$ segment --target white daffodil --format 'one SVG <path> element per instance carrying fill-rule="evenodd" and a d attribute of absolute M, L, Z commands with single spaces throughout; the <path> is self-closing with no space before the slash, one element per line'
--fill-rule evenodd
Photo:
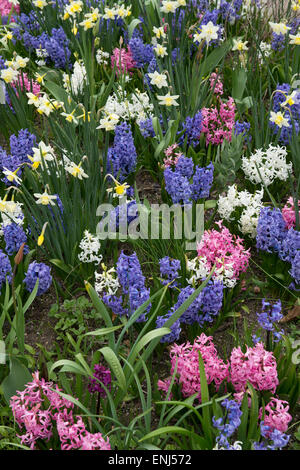
<path fill-rule="evenodd" d="M 9 182 L 14 183 L 21 184 L 21 178 L 17 176 L 17 172 L 19 171 L 19 168 L 13 172 L 5 167 L 4 166 L 3 173 Z"/>
<path fill-rule="evenodd" d="M 41 97 L 39 97 L 39 102 L 37 108 L 38 113 L 42 115 L 44 114 L 47 116 L 49 116 L 52 111 L 53 111 L 54 107 L 50 101 L 48 96 L 45 94 Z"/>
<path fill-rule="evenodd" d="M 33 169 L 37 169 L 42 162 L 43 161 L 47 162 L 48 161 L 53 161 L 55 157 L 54 156 L 54 151 L 52 147 L 51 146 L 47 146 L 43 141 L 41 141 L 38 146 L 33 148 L 33 156 L 28 155 L 28 159 L 32 162 L 32 167 Z"/>
<path fill-rule="evenodd" d="M 36 203 L 39 204 L 46 205 L 50 205 L 54 206 L 55 204 L 55 202 L 54 202 L 57 198 L 57 196 L 55 195 L 49 195 L 45 189 L 45 192 L 42 194 L 38 193 L 34 193 L 34 197 L 38 199 L 37 200 Z"/>
<path fill-rule="evenodd" d="M 205 25 L 201 25 L 201 30 L 199 34 L 197 36 L 198 40 L 196 41 L 201 42 L 201 40 L 205 40 L 208 46 L 212 40 L 214 40 L 218 39 L 218 32 L 220 28 L 219 26 L 214 25 L 212 21 L 210 21 Z"/>
<path fill-rule="evenodd" d="M 285 35 L 285 33 L 286 35 L 291 28 L 292 27 L 288 27 L 285 23 L 277 23 L 269 22 L 269 24 L 273 32 L 278 35 L 281 34 Z"/>
<path fill-rule="evenodd" d="M 84 171 L 81 167 L 82 162 L 81 161 L 78 165 L 70 160 L 69 160 L 67 164 L 65 166 L 65 170 L 72 175 L 72 176 L 81 180 L 84 178 L 88 178 L 89 177 Z"/>
<path fill-rule="evenodd" d="M 236 38 L 238 39 L 233 39 L 233 46 L 232 51 L 238 51 L 243 52 L 241 51 L 246 51 L 248 50 L 247 43 L 248 45 L 248 41 L 244 42 L 240 39 L 242 38 Z"/>
<path fill-rule="evenodd" d="M 17 69 L 21 68 L 25 68 L 30 59 L 28 58 L 24 58 L 19 55 L 17 55 L 14 60 L 14 68 Z"/>
<path fill-rule="evenodd" d="M 168 55 L 167 48 L 165 46 L 158 44 L 157 45 L 154 49 L 154 50 L 156 53 L 158 57 L 164 57 Z"/>
<path fill-rule="evenodd" d="M 113 197 L 117 197 L 120 198 L 126 196 L 127 189 L 130 188 L 130 184 L 129 186 L 126 182 L 122 184 L 117 181 L 112 175 L 108 174 L 107 176 L 111 177 L 113 180 L 115 184 L 115 186 L 116 187 L 107 189 L 107 193 L 112 193 L 113 191 Z"/>
<path fill-rule="evenodd" d="M 110 131 L 114 130 L 119 121 L 119 117 L 117 114 L 111 113 L 112 114 L 108 114 L 105 118 L 101 119 L 100 120 L 100 126 L 97 127 L 97 129 L 105 129 L 106 131 Z"/>
<path fill-rule="evenodd" d="M 0 78 L 6 82 L 6 83 L 10 83 L 13 82 L 17 80 L 19 75 L 19 72 L 11 67 L 9 67 L 9 68 L 1 70 L 1 73 Z"/>
<path fill-rule="evenodd" d="M 281 104 L 282 107 L 289 105 L 290 106 L 294 105 L 299 100 L 295 97 L 299 94 L 298 93 L 297 91 L 293 91 L 292 94 L 286 96 L 286 100 L 283 102 Z"/>
<path fill-rule="evenodd" d="M 298 35 L 294 35 L 290 34 L 289 36 L 290 40 L 289 43 L 290 44 L 300 45 L 300 31 L 296 34 Z"/>
<path fill-rule="evenodd" d="M 87 30 L 92 28 L 96 25 L 95 24 L 92 20 L 91 18 L 88 18 L 79 23 L 80 26 L 83 26 L 85 31 L 87 31 Z"/>
<path fill-rule="evenodd" d="M 106 7 L 104 8 L 104 12 L 105 14 L 103 16 L 104 19 L 110 19 L 114 20 L 117 15 L 117 12 L 115 8 L 110 8 Z"/>
<path fill-rule="evenodd" d="M 159 98 L 159 103 L 160 105 L 164 105 L 168 107 L 171 106 L 179 106 L 179 105 L 176 101 L 179 97 L 179 95 L 175 95 L 171 96 L 170 93 L 168 93 L 164 96 L 157 96 L 158 100 Z"/>
<path fill-rule="evenodd" d="M 47 2 L 44 0 L 33 0 L 33 2 L 34 6 L 35 6 L 40 9 L 43 9 L 46 5 L 47 7 Z"/>
<path fill-rule="evenodd" d="M 157 27 L 153 27 L 153 32 L 155 35 L 157 39 L 164 38 L 166 37 L 166 32 L 165 34 L 164 27 L 162 26 L 158 28 Z"/>
<path fill-rule="evenodd" d="M 161 11 L 165 13 L 174 13 L 179 6 L 179 5 L 178 1 L 164 0 L 162 2 Z"/>
<path fill-rule="evenodd" d="M 168 86 L 167 77 L 165 74 L 161 74 L 156 71 L 153 73 L 148 73 L 149 78 L 151 79 L 150 83 L 153 85 L 157 86 L 160 90 L 162 87 L 166 87 Z"/>
<path fill-rule="evenodd" d="M 64 116 L 67 122 L 72 123 L 74 123 L 76 126 L 78 123 L 78 121 L 74 115 L 75 111 L 75 109 L 70 113 L 64 113 L 66 112 L 61 113 L 61 116 Z"/>
<path fill-rule="evenodd" d="M 271 111 L 270 116 L 270 121 L 275 123 L 279 128 L 285 127 L 289 127 L 290 125 L 288 120 L 281 112 L 277 112 Z"/>

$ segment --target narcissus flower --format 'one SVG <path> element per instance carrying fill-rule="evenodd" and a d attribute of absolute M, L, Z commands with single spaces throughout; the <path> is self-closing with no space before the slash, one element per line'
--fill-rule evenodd
<path fill-rule="evenodd" d="M 160 105 L 171 106 L 179 106 L 179 105 L 176 101 L 179 97 L 179 95 L 175 95 L 171 96 L 170 93 L 168 93 L 164 96 L 157 96 L 158 100 L 159 98 L 159 103 Z"/>
<path fill-rule="evenodd" d="M 34 197 L 38 198 L 37 199 L 36 203 L 38 204 L 47 205 L 55 205 L 55 202 L 52 202 L 57 199 L 57 196 L 55 195 L 49 195 L 45 189 L 45 192 L 42 194 L 38 193 L 34 193 Z"/>
<path fill-rule="evenodd" d="M 151 80 L 150 82 L 151 84 L 157 86 L 160 90 L 162 87 L 166 87 L 168 86 L 167 77 L 165 74 L 161 74 L 156 71 L 153 73 L 149 73 L 148 75 Z"/>
<path fill-rule="evenodd" d="M 163 0 L 162 3 L 161 11 L 165 13 L 174 13 L 179 6 L 180 6 L 179 3 L 180 2 L 168 0 Z"/>
<path fill-rule="evenodd" d="M 240 39 L 242 38 L 236 38 L 238 39 L 233 39 L 233 46 L 232 51 L 244 51 L 248 50 L 247 43 L 248 45 L 248 41 L 244 42 Z"/>
<path fill-rule="evenodd" d="M 154 49 L 154 50 L 159 57 L 164 57 L 168 55 L 166 47 L 162 45 L 158 44 L 157 45 Z"/>
<path fill-rule="evenodd" d="M 270 116 L 270 121 L 275 123 L 279 128 L 285 127 L 289 127 L 290 125 L 288 120 L 281 112 L 277 112 L 271 111 Z"/>
<path fill-rule="evenodd" d="M 299 31 L 297 35 L 293 35 L 291 34 L 289 35 L 290 39 L 289 45 L 290 44 L 300 45 L 300 33 Z M 300 9 L 300 6 L 299 7 Z"/>
<path fill-rule="evenodd" d="M 194 35 L 194 42 L 201 42 L 201 40 L 205 40 L 208 46 L 212 40 L 214 40 L 218 39 L 218 32 L 220 28 L 219 26 L 214 25 L 212 21 L 210 21 L 205 25 L 201 25 L 201 29 L 199 33 Z"/>
<path fill-rule="evenodd" d="M 273 32 L 278 35 L 281 34 L 285 35 L 285 33 L 286 35 L 291 28 L 292 27 L 288 27 L 285 23 L 277 23 L 269 22 L 269 24 Z"/>
<path fill-rule="evenodd" d="M 43 9 L 46 5 L 47 7 L 47 2 L 44 0 L 33 0 L 33 2 L 34 6 L 35 6 L 40 9 Z"/>
<path fill-rule="evenodd" d="M 4 80 L 6 83 L 10 83 L 17 80 L 18 78 L 19 72 L 11 67 L 8 68 L 3 70 L 1 70 L 1 73 L 0 78 Z"/>

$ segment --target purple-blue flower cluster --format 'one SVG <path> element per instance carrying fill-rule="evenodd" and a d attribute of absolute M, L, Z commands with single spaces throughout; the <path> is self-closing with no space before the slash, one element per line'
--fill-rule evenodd
<path fill-rule="evenodd" d="M 176 259 L 173 259 L 167 256 L 163 257 L 165 258 L 160 259 L 159 263 L 160 269 L 160 275 L 162 279 L 162 284 L 165 285 L 172 283 L 169 287 L 172 288 L 177 287 L 177 281 L 174 281 L 179 278 L 179 274 L 180 268 L 181 267 L 180 260 Z"/>
<path fill-rule="evenodd" d="M 182 127 L 180 131 L 181 136 L 179 142 L 181 145 L 186 141 L 188 146 L 191 145 L 194 147 L 198 145 L 202 127 L 202 114 L 199 110 L 194 117 L 187 117 L 185 121 L 182 123 Z"/>
<path fill-rule="evenodd" d="M 10 261 L 7 255 L 0 249 L 0 291 L 1 293 L 2 285 L 7 283 L 6 282 L 6 278 L 10 284 L 12 277 L 12 270 Z"/>
<path fill-rule="evenodd" d="M 3 226 L 3 232 L 4 238 L 6 245 L 6 250 L 7 254 L 11 256 L 13 253 L 17 253 L 23 243 L 26 243 L 27 237 L 21 225 L 19 225 L 13 222 L 13 223 Z M 26 254 L 29 252 L 29 248 L 25 244 L 23 253 Z"/>
<path fill-rule="evenodd" d="M 118 279 L 123 291 L 123 296 L 119 297 L 112 295 L 104 295 L 103 300 L 106 305 L 111 308 L 114 314 L 119 315 L 126 315 L 130 317 L 135 313 L 138 308 L 150 298 L 150 289 L 147 289 L 145 285 L 145 278 L 142 273 L 141 267 L 138 259 L 136 253 L 126 256 L 122 250 L 117 263 L 117 271 Z M 151 302 L 147 307 L 144 313 L 139 316 L 136 321 L 138 322 L 142 322 L 146 321 L 146 316 L 149 312 L 151 308 Z"/>
<path fill-rule="evenodd" d="M 27 272 L 24 281 L 26 288 L 29 292 L 32 292 L 36 284 L 37 280 L 39 280 L 38 287 L 37 296 L 44 294 L 50 287 L 52 282 L 51 270 L 49 266 L 48 266 L 43 263 L 39 263 L 35 261 L 29 264 Z"/>
<path fill-rule="evenodd" d="M 216 281 L 217 282 L 210 281 L 207 285 L 176 322 L 170 327 L 171 333 L 164 336 L 161 340 L 161 342 L 169 342 L 178 340 L 181 332 L 181 323 L 190 325 L 196 323 L 202 328 L 205 322 L 212 322 L 214 318 L 220 311 L 222 307 L 223 297 L 223 286 L 222 282 Z M 188 286 L 182 289 L 175 304 L 166 315 L 157 317 L 156 324 L 157 328 L 162 327 L 173 314 L 195 291 L 194 287 Z"/>
<path fill-rule="evenodd" d="M 21 26 L 20 28 L 16 28 L 15 34 L 16 38 L 22 41 L 26 49 L 30 51 L 38 49 L 44 49 L 48 55 L 45 59 L 47 63 L 53 62 L 55 68 L 69 69 L 73 66 L 70 61 L 71 55 L 70 42 L 62 27 L 56 28 L 52 28 L 50 36 L 45 32 L 37 36 L 33 35 L 27 28 L 24 31 Z"/>
<path fill-rule="evenodd" d="M 108 149 L 107 158 L 107 162 L 108 172 L 111 171 L 115 178 L 122 182 L 124 181 L 127 176 L 135 170 L 137 161 L 137 155 L 135 147 L 131 129 L 129 125 L 125 122 L 115 127 L 115 133 L 114 142 L 113 146 Z"/>
<path fill-rule="evenodd" d="M 265 425 L 263 420 L 260 425 L 261 436 L 265 439 L 260 442 L 254 442 L 253 446 L 255 450 L 279 450 L 287 446 L 290 439 L 290 436 L 282 432 L 277 429 L 271 430 L 270 426 Z"/>
<path fill-rule="evenodd" d="M 244 141 L 247 142 L 251 142 L 252 138 L 250 134 L 250 123 L 246 121 L 240 122 L 237 120 L 234 125 L 234 135 L 236 136 L 241 135 L 244 137 Z"/>
<path fill-rule="evenodd" d="M 10 136 L 10 150 L 15 160 L 16 158 L 22 163 L 29 162 L 28 155 L 33 156 L 33 148 L 36 147 L 36 136 L 30 133 L 28 129 L 21 129 L 17 135 L 14 134 Z"/>
<path fill-rule="evenodd" d="M 281 248 L 283 240 L 284 240 L 287 234 L 287 228 L 280 209 L 276 208 L 267 207 L 263 207 L 260 212 L 257 228 L 256 245 L 258 249 L 270 253 L 275 252 L 273 251 L 279 252 Z"/>
<path fill-rule="evenodd" d="M 17 135 L 13 134 L 10 138 L 10 148 L 11 154 L 7 154 L 5 150 L 0 147 L 0 170 L 3 171 L 6 169 L 14 172 L 19 168 L 21 169 L 17 172 L 17 176 L 21 177 L 22 170 L 21 165 L 24 163 L 29 162 L 28 155 L 33 155 L 33 148 L 36 144 L 36 139 L 35 135 L 30 133 L 28 129 L 21 129 Z M 2 180 L 6 185 L 10 186 L 12 183 L 5 176 Z"/>
<path fill-rule="evenodd" d="M 300 233 L 292 228 L 288 230 L 281 212 L 278 208 L 265 207 L 261 209 L 257 227 L 256 245 L 258 249 L 270 253 L 277 253 L 281 260 L 291 263 L 291 269 L 289 272 L 297 284 L 292 283 L 289 288 L 297 289 L 296 285 L 300 283 Z"/>
<path fill-rule="evenodd" d="M 259 325 L 265 330 L 273 333 L 273 338 L 274 342 L 279 342 L 281 339 L 283 334 L 283 330 L 277 331 L 276 326 L 275 326 L 283 317 L 281 310 L 281 302 L 280 300 L 276 303 L 272 305 L 268 302 L 267 303 L 264 298 L 262 301 L 262 307 L 263 311 L 261 313 L 257 313 L 258 321 Z"/>
<path fill-rule="evenodd" d="M 241 406 L 237 401 L 233 400 L 225 399 L 221 404 L 225 409 L 225 417 L 216 418 L 214 415 L 212 419 L 213 426 L 219 430 L 220 432 L 216 439 L 218 446 L 225 450 L 232 450 L 235 448 L 229 443 L 229 438 L 234 434 L 241 424 L 241 420 L 242 412 L 240 408 Z"/>
<path fill-rule="evenodd" d="M 139 37 L 134 37 L 130 39 L 129 44 L 130 50 L 137 67 L 140 68 L 145 67 L 143 66 L 149 65 L 152 60 L 155 59 L 155 55 L 153 50 L 153 46 L 149 44 L 145 44 L 141 38 Z"/>
<path fill-rule="evenodd" d="M 187 157 L 181 156 L 176 163 L 175 168 L 167 167 L 164 171 L 164 175 L 166 191 L 170 196 L 174 204 L 180 203 L 187 204 L 191 204 L 192 200 L 197 201 L 203 198 L 207 198 L 209 195 L 213 180 L 213 175 L 214 167 L 211 162 L 207 167 L 202 168 L 196 164 L 195 170 L 192 159 Z"/>

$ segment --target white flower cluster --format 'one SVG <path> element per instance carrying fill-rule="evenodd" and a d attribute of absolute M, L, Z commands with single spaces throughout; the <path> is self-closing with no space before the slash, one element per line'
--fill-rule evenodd
<path fill-rule="evenodd" d="M 39 59 L 40 60 L 35 61 L 37 65 L 41 67 L 42 66 L 46 65 L 46 61 L 44 59 L 48 57 L 49 55 L 46 49 L 45 49 L 40 48 L 35 50 L 36 54 Z"/>
<path fill-rule="evenodd" d="M 126 121 L 135 120 L 137 124 L 151 116 L 152 118 L 152 112 L 154 108 L 147 93 L 145 92 L 143 93 L 136 89 L 135 92 L 128 96 L 127 95 L 126 91 L 120 91 L 119 97 L 115 93 L 109 96 L 104 109 L 104 115 L 116 115 L 121 119 Z"/>
<path fill-rule="evenodd" d="M 103 272 L 101 273 L 95 272 L 95 289 L 99 296 L 102 292 L 104 292 L 109 295 L 115 295 L 117 291 L 120 286 L 118 279 L 116 276 L 116 272 L 115 268 L 110 268 L 112 269 L 107 270 L 105 265 L 103 264 L 102 263 Z"/>
<path fill-rule="evenodd" d="M 99 65 L 103 65 L 101 64 L 107 65 L 108 63 L 108 59 L 110 55 L 109 53 L 102 50 L 103 49 L 98 49 L 96 53 L 96 60 Z"/>
<path fill-rule="evenodd" d="M 242 169 L 249 180 L 255 184 L 264 184 L 268 187 L 277 178 L 283 181 L 286 181 L 292 171 L 292 163 L 286 163 L 287 152 L 285 147 L 275 146 L 271 144 L 267 150 L 257 149 L 249 158 L 243 157 L 242 160 Z"/>
<path fill-rule="evenodd" d="M 204 255 L 203 257 L 197 257 L 191 260 L 187 260 L 187 270 L 191 272 L 191 275 L 187 282 L 195 287 L 205 279 L 207 278 L 210 272 L 208 265 L 207 259 Z M 233 265 L 227 262 L 226 265 L 221 260 L 217 259 L 215 260 L 223 263 L 219 268 L 216 268 L 213 274 L 213 279 L 216 281 L 221 281 L 225 287 L 232 288 L 236 285 L 237 281 L 234 277 Z"/>
<path fill-rule="evenodd" d="M 78 256 L 79 260 L 85 263 L 94 263 L 99 264 L 102 260 L 102 256 L 99 252 L 101 247 L 101 244 L 97 236 L 92 235 L 87 229 L 84 233 L 84 237 L 80 242 L 79 246 L 82 251 Z"/>
<path fill-rule="evenodd" d="M 260 210 L 263 205 L 262 201 L 264 192 L 263 187 L 260 191 L 256 191 L 253 195 L 246 190 L 238 193 L 236 186 L 234 185 L 229 187 L 227 195 L 225 196 L 220 195 L 218 202 L 218 212 L 221 218 L 229 221 L 234 219 L 232 214 L 237 208 L 241 208 L 242 212 L 238 221 L 239 230 L 244 234 L 254 238 L 256 235 L 256 231 Z"/>
<path fill-rule="evenodd" d="M 2 223 L 0 225 L 0 234 L 2 237 L 3 233 L 3 227 L 5 227 L 10 224 L 14 223 L 18 225 L 23 225 L 24 219 L 24 215 L 22 211 L 22 203 L 16 202 L 12 200 L 10 201 L 2 200 L 0 197 L 0 210 L 2 219 Z"/>
<path fill-rule="evenodd" d="M 73 91 L 71 92 L 75 95 L 79 95 L 78 94 L 83 92 L 83 90 L 84 86 L 87 81 L 87 73 L 84 64 L 80 63 L 81 62 L 76 61 L 74 65 L 73 73 L 72 74 L 70 78 L 69 75 L 65 73 L 63 75 L 63 82 L 64 88 L 69 92 Z"/>
<path fill-rule="evenodd" d="M 258 57 L 261 65 L 262 64 L 264 63 L 264 58 L 266 58 L 270 56 L 272 52 L 272 49 L 271 44 L 261 41 L 259 46 L 259 50 Z"/>

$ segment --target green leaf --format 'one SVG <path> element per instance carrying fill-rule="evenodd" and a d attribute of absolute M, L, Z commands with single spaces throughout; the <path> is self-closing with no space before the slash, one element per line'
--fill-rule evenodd
<path fill-rule="evenodd" d="M 199 444 L 205 445 L 206 444 L 206 440 L 202 438 L 192 431 L 189 430 L 178 426 L 167 426 L 153 431 L 144 436 L 143 438 L 138 441 L 140 442 L 159 437 L 166 434 L 176 434 L 185 435 L 191 438 L 193 437 Z"/>
<path fill-rule="evenodd" d="M 117 330 L 124 327 L 122 326 L 124 325 L 120 325 L 118 326 L 111 327 L 107 328 L 104 328 L 92 331 L 85 334 L 84 336 L 99 336 L 97 337 L 108 335 L 108 334 Z"/>
<path fill-rule="evenodd" d="M 132 37 L 133 32 L 136 27 L 141 23 L 141 20 L 137 19 L 138 18 L 132 20 L 128 27 L 128 31 L 129 39 L 133 38 Z"/>
<path fill-rule="evenodd" d="M 168 328 L 163 327 L 156 329 L 152 330 L 144 335 L 136 345 L 135 345 L 128 358 L 131 364 L 133 365 L 135 359 L 141 350 L 149 343 L 154 339 L 162 337 L 165 335 L 170 333 L 172 331 Z"/>
<path fill-rule="evenodd" d="M 10 360 L 10 372 L 8 376 L 4 379 L 1 385 L 6 402 L 9 404 L 11 397 L 15 395 L 17 391 L 23 391 L 27 383 L 32 381 L 32 376 L 27 368 L 17 359 L 12 357 Z"/>
<path fill-rule="evenodd" d="M 121 389 L 126 393 L 127 387 L 126 385 L 126 381 L 124 373 L 120 363 L 116 355 L 112 349 L 108 347 L 104 347 L 99 350 L 103 355 L 107 362 L 110 366 L 116 378 Z"/>
<path fill-rule="evenodd" d="M 90 376 L 89 375 L 85 369 L 74 361 L 63 359 L 62 360 L 56 361 L 51 367 L 49 371 L 49 377 L 50 377 L 53 371 L 57 368 L 62 366 L 60 372 L 68 372 L 82 375 L 86 376 Z"/>

